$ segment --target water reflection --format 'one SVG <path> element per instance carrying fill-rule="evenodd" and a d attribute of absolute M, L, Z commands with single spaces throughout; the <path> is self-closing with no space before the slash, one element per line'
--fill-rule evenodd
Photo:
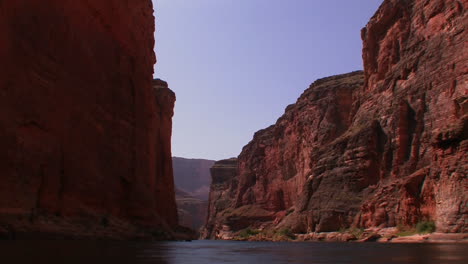
<path fill-rule="evenodd" d="M 118 264 L 135 263 L 144 263 L 169 264 L 166 252 L 167 247 L 158 243 L 118 242 L 88 241 L 2 241 L 0 244 L 0 254 L 2 263 L 18 263 L 22 264 L 39 263 L 56 264 L 69 263 L 73 264 L 84 263 L 97 263 L 101 264 L 108 263 Z M 2 261 L 7 260 L 7 262 Z"/>
<path fill-rule="evenodd" d="M 0 246 L 0 254 L 2 263 L 48 263 L 52 264 L 65 263 L 111 263 L 115 264 L 132 263 L 176 264 L 181 263 L 252 263 L 256 264 L 265 263 L 273 264 L 278 263 L 406 263 L 413 264 L 468 263 L 468 244 L 390 244 L 368 243 L 291 243 L 212 241 L 177 242 L 155 243 L 142 242 L 64 241 L 1 241 Z"/>
<path fill-rule="evenodd" d="M 199 241 L 191 244 L 185 244 L 175 243 L 167 253 L 172 263 L 404 263 L 415 264 L 468 263 L 468 244 L 390 244 L 368 243 L 275 243 L 267 242 L 261 243 L 220 241 L 216 242 L 210 241 Z"/>

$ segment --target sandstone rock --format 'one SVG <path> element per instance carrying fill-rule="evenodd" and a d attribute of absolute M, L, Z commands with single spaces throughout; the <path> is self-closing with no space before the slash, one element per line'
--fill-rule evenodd
<path fill-rule="evenodd" d="M 380 169 L 380 183 L 375 193 L 363 206 L 361 223 L 367 226 L 383 224 L 391 226 L 400 223 L 411 225 L 423 219 L 431 219 L 436 221 L 438 230 L 445 232 L 467 232 L 468 170 L 468 135 L 466 131 L 468 113 L 464 105 L 467 97 L 468 84 L 467 65 L 468 53 L 467 38 L 468 17 L 466 13 L 468 2 L 438 0 L 432 1 L 415 0 L 411 1 L 399 1 L 393 0 L 384 2 L 362 33 L 364 44 L 364 57 L 366 84 L 360 96 L 362 104 L 355 117 L 356 121 L 363 123 L 372 116 L 377 117 L 388 138 L 383 155 L 388 158 L 381 159 L 388 164 Z M 388 220 L 380 220 L 376 215 L 378 206 L 386 201 L 385 209 Z"/>
<path fill-rule="evenodd" d="M 213 179 L 208 224 L 220 225 L 213 222 L 220 222 L 220 217 L 214 217 L 220 212 L 226 211 L 233 213 L 252 204 L 250 211 L 258 211 L 260 218 L 273 222 L 277 217 L 279 212 L 284 211 L 283 216 L 288 214 L 285 219 L 289 219 L 292 214 L 290 209 L 300 203 L 299 199 L 303 196 L 303 186 L 308 180 L 299 175 L 310 175 L 311 171 L 310 163 L 313 158 L 312 149 L 320 147 L 323 142 L 331 142 L 338 136 L 344 133 L 351 121 L 349 117 L 352 106 L 351 98 L 353 90 L 363 86 L 363 79 L 361 71 L 351 74 L 324 79 L 316 82 L 301 97 L 296 104 L 288 107 L 284 116 L 279 119 L 276 125 L 256 133 L 252 142 L 244 148 L 239 158 L 238 166 L 229 170 L 222 170 L 223 174 L 213 167 L 212 172 Z M 324 116 L 323 120 L 316 120 L 315 116 Z M 343 203 L 349 204 L 349 199 L 344 197 Z M 322 231 L 326 231 L 324 220 Z M 323 197 L 324 202 L 328 202 L 328 198 Z M 329 216 L 333 217 L 332 209 Z M 249 223 L 244 217 L 244 223 Z"/>
<path fill-rule="evenodd" d="M 213 237 L 221 226 L 234 224 L 225 217 L 243 208 L 255 208 L 259 216 L 284 215 L 277 221 L 268 218 L 249 223 L 249 227 L 263 225 L 266 229 L 289 228 L 297 233 L 326 232 L 352 227 L 394 227 L 398 225 L 414 226 L 418 221 L 433 220 L 440 232 L 468 232 L 468 109 L 468 44 L 468 16 L 466 11 L 468 2 L 452 0 L 386 0 L 362 32 L 364 73 L 358 72 L 318 80 L 302 94 L 296 103 L 287 107 L 284 115 L 273 125 L 256 133 L 253 139 L 243 150 L 239 157 L 237 174 L 224 178 L 220 186 L 213 182 L 210 198 L 210 216 L 207 223 L 208 237 Z"/>
<path fill-rule="evenodd" d="M 411 235 L 413 236 L 409 236 L 397 237 L 392 239 L 388 242 L 397 243 L 416 243 L 427 242 L 429 238 L 429 235 Z"/>
<path fill-rule="evenodd" d="M 125 2 L 115 0 L 75 1 L 52 0 L 42 1 L 17 0 L 0 2 L 0 159 L 0 224 L 20 233 L 52 233 L 65 236 L 110 237 L 130 237 L 148 235 L 142 230 L 158 230 L 161 234 L 178 225 L 174 195 L 171 160 L 171 122 L 175 97 L 164 82 L 156 81 L 152 84 L 153 66 L 156 60 L 153 50 L 154 42 L 154 20 L 151 0 L 137 0 Z"/>
<path fill-rule="evenodd" d="M 431 242 L 443 242 L 441 243 L 448 242 L 463 242 L 468 243 L 468 234 L 466 233 L 456 233 L 458 234 L 450 233 L 433 233 L 429 235 L 428 241 Z"/>
<path fill-rule="evenodd" d="M 237 159 L 229 159 L 216 162 L 210 170 L 212 179 L 210 189 L 206 224 L 201 233 L 201 238 L 214 238 L 215 236 L 214 232 L 215 230 L 219 233 L 222 229 L 223 224 L 217 224 L 223 221 L 219 219 L 218 213 L 223 211 L 228 208 L 231 207 L 233 192 L 237 186 L 236 183 L 236 179 L 238 171 Z"/>
<path fill-rule="evenodd" d="M 362 239 L 359 240 L 359 242 L 374 242 L 378 241 L 381 237 L 382 236 L 376 233 L 373 233 L 365 235 Z"/>

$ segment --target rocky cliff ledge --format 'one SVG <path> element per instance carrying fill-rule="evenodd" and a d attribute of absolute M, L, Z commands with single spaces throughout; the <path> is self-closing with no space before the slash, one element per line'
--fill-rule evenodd
<path fill-rule="evenodd" d="M 247 235 L 272 230 L 296 233 L 328 232 L 356 228 L 379 228 L 401 226 L 413 226 L 422 221 L 434 222 L 439 232 L 468 232 L 468 51 L 468 29 L 467 1 L 443 0 L 386 0 L 362 32 L 364 72 L 357 72 L 318 80 L 305 91 L 294 105 L 289 106 L 276 124 L 255 134 L 253 139 L 240 154 L 236 174 L 225 178 L 220 185 L 213 182 L 210 198 L 208 222 L 205 229 L 204 237 L 228 239 L 243 233 Z"/>
<path fill-rule="evenodd" d="M 165 82 L 156 81 L 152 84 L 153 66 L 155 62 L 153 34 L 155 30 L 152 3 L 148 0 L 119 1 L 114 0 L 80 1 L 49 0 L 45 1 L 14 0 L 0 2 L 0 161 L 0 236 L 11 237 L 49 235 L 71 237 L 113 238 L 145 237 L 153 235 L 159 238 L 167 238 L 171 229 L 177 225 L 177 215 L 175 203 L 171 159 L 171 122 L 175 97 Z"/>

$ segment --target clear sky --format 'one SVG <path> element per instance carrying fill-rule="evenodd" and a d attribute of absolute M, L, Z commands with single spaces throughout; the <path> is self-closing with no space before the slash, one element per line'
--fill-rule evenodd
<path fill-rule="evenodd" d="M 166 80 L 177 96 L 173 128 L 173 155 L 188 158 L 203 158 L 216 160 L 238 156 L 244 146 L 252 139 L 254 132 L 275 123 L 284 112 L 286 106 L 294 102 L 315 79 L 362 69 L 360 31 L 376 11 L 382 0 L 154 0 L 156 21 L 156 53 L 158 61 L 155 67 L 155 77 Z"/>

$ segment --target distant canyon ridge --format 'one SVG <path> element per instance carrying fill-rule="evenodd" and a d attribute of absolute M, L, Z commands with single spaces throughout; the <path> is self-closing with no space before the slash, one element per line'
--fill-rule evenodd
<path fill-rule="evenodd" d="M 180 225 L 185 226 L 197 231 L 205 224 L 208 205 L 208 200 L 211 181 L 210 169 L 216 161 L 203 159 L 189 159 L 178 157 L 173 157 L 172 161 L 174 173 L 174 177 L 176 192 L 176 200 Z"/>
<path fill-rule="evenodd" d="M 421 222 L 434 222 L 438 232 L 468 233 L 468 13 L 468 1 L 444 0 L 385 0 L 362 32 L 364 70 L 317 80 L 300 97 L 295 104 L 289 106 L 275 124 L 256 133 L 251 142 L 244 147 L 238 158 L 216 162 L 212 170 L 213 180 L 210 193 L 208 220 L 203 233 L 204 238 L 229 239 L 241 234 L 247 235 L 270 230 L 291 233 L 315 233 L 364 228 L 377 228 L 401 226 L 413 226 Z"/>

